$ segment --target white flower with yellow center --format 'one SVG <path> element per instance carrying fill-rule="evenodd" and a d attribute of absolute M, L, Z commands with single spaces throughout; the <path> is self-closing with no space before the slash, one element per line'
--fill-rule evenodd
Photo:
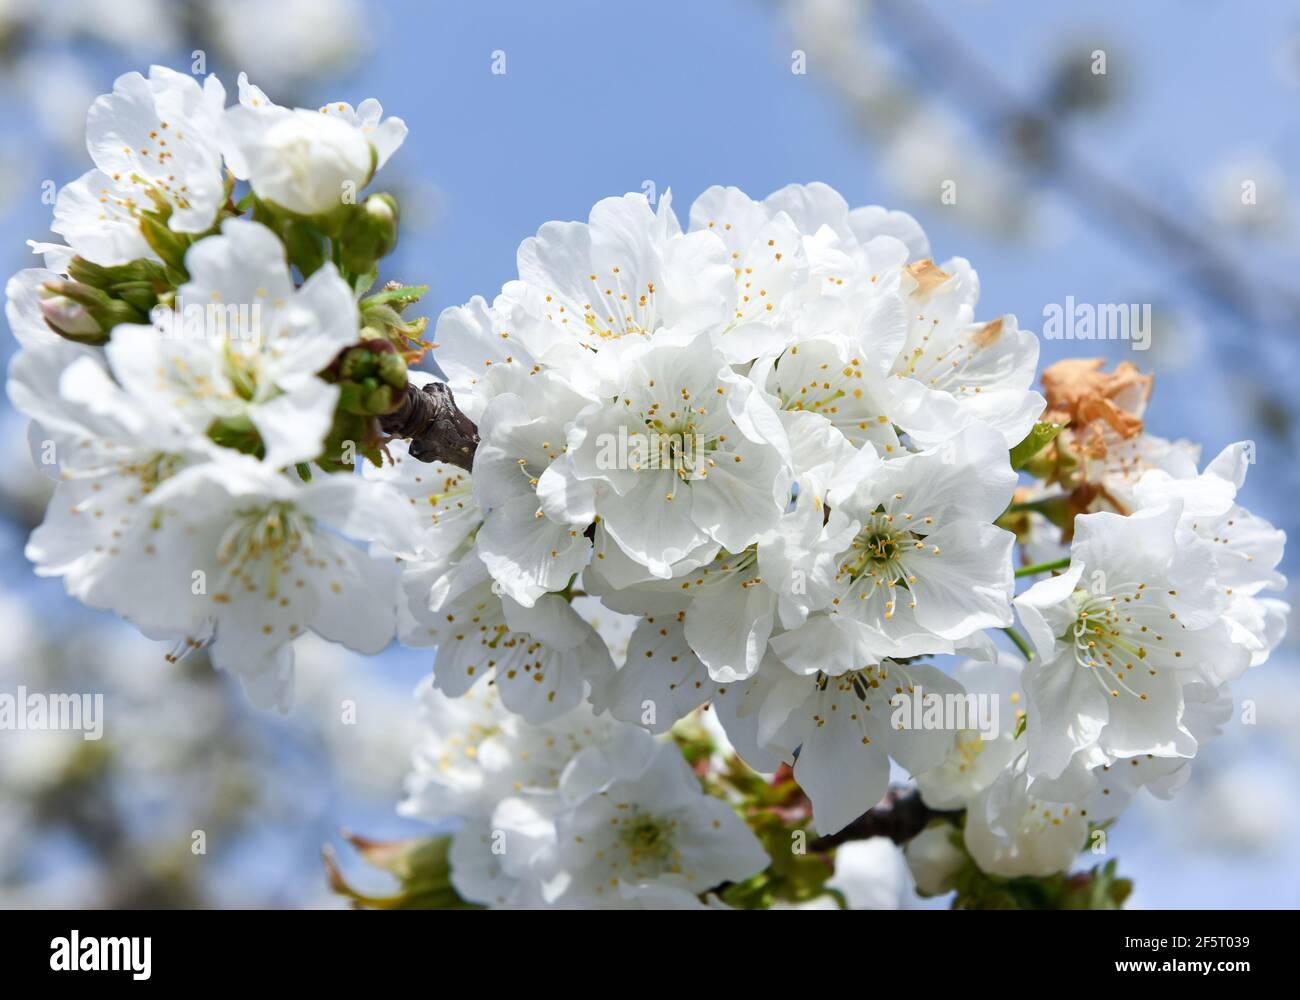
<path fill-rule="evenodd" d="M 200 85 L 192 76 L 154 65 L 147 78 L 133 71 L 116 79 L 113 92 L 97 98 L 86 117 L 87 147 L 97 167 L 61 190 L 55 205 L 53 230 L 65 238 L 76 253 L 98 264 L 113 265 L 144 257 L 157 259 L 140 231 L 139 212 L 164 206 L 170 212 L 166 223 L 176 232 L 197 233 L 210 228 L 227 193 L 220 149 L 225 89 L 213 75 Z"/>
<path fill-rule="evenodd" d="M 869 442 L 884 456 L 902 453 L 891 415 L 894 409 L 887 379 L 887 366 L 901 340 L 901 328 L 891 350 L 888 341 L 874 350 L 864 348 L 857 339 L 835 332 L 825 332 L 802 338 L 777 356 L 758 360 L 750 374 L 752 379 L 775 400 L 790 438 L 799 474 L 818 463 L 821 450 L 794 446 L 811 436 L 832 434 L 822 424 L 829 424 L 847 445 L 858 448 Z M 889 340 L 887 329 L 881 339 Z"/>
<path fill-rule="evenodd" d="M 530 377 L 546 371 L 578 388 L 590 382 L 593 354 L 575 340 L 554 337 L 554 331 L 538 323 L 522 303 L 540 294 L 516 281 L 506 286 L 511 295 L 503 294 L 490 304 L 478 295 L 464 305 L 446 308 L 439 316 L 435 336 L 439 345 L 438 361 L 454 394 L 459 408 L 469 417 L 478 422 L 488 401 L 502 391 L 527 395 Z"/>
<path fill-rule="evenodd" d="M 941 270 L 928 260 L 907 265 L 912 289 L 903 291 L 909 322 L 906 340 L 892 366 L 893 419 L 922 447 L 937 443 L 962 428 L 978 422 L 999 432 L 1008 448 L 1026 437 L 1047 404 L 1041 395 L 1030 388 L 1036 375 L 1039 346 L 1034 334 L 1019 329 L 1015 317 L 1007 315 L 984 323 L 974 321 L 974 306 L 979 294 L 978 278 L 965 260 L 959 258 L 946 262 Z"/>
<path fill-rule="evenodd" d="M 414 752 L 400 813 L 436 824 L 459 820 L 449 856 L 453 885 L 465 900 L 495 907 L 544 906 L 545 865 L 552 863 L 556 842 L 554 820 L 560 809 L 602 789 L 615 776 L 606 763 L 609 751 L 635 740 L 642 758 L 650 752 L 649 737 L 635 728 L 594 714 L 583 704 L 543 725 L 532 725 L 504 706 L 496 686 L 480 686 L 455 699 L 442 694 L 429 677 L 416 690 L 427 731 Z"/>
<path fill-rule="evenodd" d="M 1216 686 L 1241 674 L 1249 663 L 1250 651 L 1234 643 L 1222 616 L 1226 601 L 1215 582 L 1213 546 L 1177 531 L 1183 505 L 1177 501 L 1127 517 L 1105 512 L 1076 517 L 1070 568 L 1062 575 L 1040 581 L 1014 601 L 1037 653 L 1022 675 L 1032 723 L 1028 731 L 1029 773 L 1037 777 L 1058 778 L 1077 754 L 1087 768 L 1141 755 L 1188 758 L 1196 752 L 1196 742 L 1184 724 L 1184 685 L 1199 680 Z"/>
<path fill-rule="evenodd" d="M 567 424 L 591 400 L 574 392 L 554 372 L 544 371 L 528 377 L 527 384 L 519 386 L 521 393 L 501 392 L 488 402 L 478 423 L 480 438 L 473 464 L 476 499 L 486 516 L 476 538 L 476 551 L 505 594 L 528 608 L 547 592 L 560 591 L 588 564 L 592 544 L 583 532 L 592 518 L 593 491 L 588 484 L 564 479 L 551 468 L 567 451 Z"/>
<path fill-rule="evenodd" d="M 176 580 L 163 587 L 148 565 L 164 551 L 163 537 L 185 542 L 172 510 L 145 506 L 148 498 L 169 476 L 206 457 L 199 442 L 169 421 L 167 411 L 152 413 L 113 382 L 100 357 L 65 341 L 25 349 L 13 360 L 7 389 L 14 405 L 34 422 L 32 438 L 41 449 L 43 462 L 53 457 L 59 482 L 42 523 L 29 540 L 26 551 L 40 576 L 62 576 L 68 592 L 93 608 L 118 608 L 129 599 L 134 623 L 151 635 L 182 629 L 191 622 L 189 585 Z"/>
<path fill-rule="evenodd" d="M 1044 407 L 1044 399 L 1030 388 L 1036 372 L 1038 345 L 1035 336 L 1019 329 L 1013 316 L 978 324 L 973 314 L 980 286 L 967 261 L 957 258 L 938 268 L 930 258 L 926 235 L 909 215 L 871 206 L 850 211 L 843 198 L 826 184 L 789 185 L 758 203 L 734 188 L 711 187 L 691 208 L 691 231 L 717 232 L 728 246 L 743 292 L 775 260 L 798 260 L 797 280 L 783 284 L 765 277 L 762 283 L 790 289 L 790 295 L 761 296 L 764 302 L 777 304 L 764 336 L 745 326 L 743 339 L 730 333 L 718 339 L 734 362 L 778 354 L 792 342 L 795 330 L 852 337 L 865 367 L 849 385 L 859 393 L 841 404 L 843 381 L 833 376 L 843 366 L 827 363 L 828 378 L 801 380 L 806 364 L 784 380 L 825 415 L 834 406 L 837 427 L 853 438 L 884 416 L 869 439 L 888 452 L 894 447 L 893 424 L 904 429 L 922 447 L 930 446 L 972 423 L 985 423 L 1001 433 L 1009 448 L 1023 439 Z M 801 249 L 792 255 L 787 246 L 797 240 Z"/>
<path fill-rule="evenodd" d="M 734 320 L 713 335 L 716 343 L 734 364 L 779 355 L 799 333 L 867 334 L 875 361 L 883 362 L 886 370 L 901 346 L 907 318 L 899 291 L 903 265 L 914 250 L 929 250 L 919 226 L 903 213 L 887 213 L 875 206 L 850 211 L 844 199 L 826 184 L 789 185 L 758 202 L 733 187 L 711 187 L 696 200 L 690 211 L 690 231 L 715 233 L 726 246 L 736 279 L 737 299 Z"/>
<path fill-rule="evenodd" d="M 909 719 L 896 715 L 897 699 L 956 696 L 962 694 L 961 684 L 929 664 L 898 664 L 887 660 L 833 676 L 823 673 L 804 678 L 789 674 L 770 686 L 760 712 L 766 717 L 757 740 L 794 765 L 794 776 L 812 801 L 814 826 L 821 835 L 839 831 L 878 802 L 889 786 L 891 757 L 912 773 L 924 772 L 942 763 L 952 746 L 954 727 L 929 728 L 918 711 Z"/>
<path fill-rule="evenodd" d="M 412 550 L 396 554 L 414 564 L 446 564 L 466 551 L 483 522 L 483 514 L 474 498 L 474 481 L 470 473 L 458 466 L 440 462 L 424 462 L 410 457 L 409 442 L 400 439 L 387 441 L 388 461 L 378 467 L 368 462 L 362 465 L 364 478 L 386 485 L 404 498 L 408 507 Z M 423 373 L 411 372 L 411 384 L 421 385 L 428 377 Z"/>
<path fill-rule="evenodd" d="M 713 233 L 683 233 L 671 206 L 671 192 L 665 192 L 654 207 L 642 193 L 603 199 L 592 208 L 588 222 L 549 222 L 521 244 L 517 255 L 518 281 L 505 286 L 503 298 L 524 307 L 518 321 L 532 320 L 534 339 L 584 350 L 590 375 L 601 380 L 618 376 L 622 351 L 651 342 L 662 328 L 706 337 L 733 323 L 737 295 L 732 268 L 722 241 Z"/>
<path fill-rule="evenodd" d="M 627 557 L 663 580 L 673 576 L 675 564 L 703 546 L 714 545 L 739 553 L 776 525 L 791 496 L 792 478 L 785 435 L 777 417 L 748 380 L 734 372 L 704 338 L 681 343 L 657 341 L 636 356 L 628 356 L 617 391 L 579 413 L 568 436 L 568 454 L 552 464 L 551 512 L 585 528 L 593 514 Z M 577 503 L 585 483 L 593 492 L 594 504 Z"/>
<path fill-rule="evenodd" d="M 117 326 L 106 351 L 115 376 L 132 395 L 175 410 L 197 436 L 209 433 L 215 422 L 228 434 L 258 436 L 264 460 L 274 468 L 317 458 L 332 421 L 339 390 L 316 377 L 340 351 L 358 340 L 358 315 L 351 290 L 329 263 L 295 289 L 281 242 L 264 225 L 239 219 L 225 221 L 221 234 L 197 242 L 185 257 L 192 279 L 177 290 L 175 310 L 158 309 L 154 326 Z"/>
<path fill-rule="evenodd" d="M 407 586 L 407 597 L 414 605 L 422 602 L 427 610 L 414 612 L 414 616 L 428 624 L 421 643 L 437 645 L 433 680 L 439 690 L 455 698 L 485 679 L 499 690 L 504 705 L 535 724 L 552 720 L 577 705 L 614 670 L 608 649 L 593 628 L 576 613 L 565 598 L 551 594 L 541 596 L 528 608 L 501 592 L 480 560 L 471 553 L 434 583 L 432 591 L 427 587 Z M 412 635 L 403 640 L 416 645 Z"/>
<path fill-rule="evenodd" d="M 1157 798 L 1169 800 L 1191 777 L 1193 757 L 1166 757 L 1143 754 L 1089 767 L 1090 754 L 1082 752 L 1076 756 L 1057 779 L 1038 777 L 1031 780 L 1030 789 L 1036 798 L 1045 802 L 1076 805 L 1082 808 L 1091 822 L 1100 823 L 1113 819 L 1125 809 L 1143 787 Z M 1184 711 L 1181 723 L 1195 742 L 1197 753 L 1219 737 L 1223 726 L 1232 718 L 1233 702 L 1227 686 L 1217 686 L 1197 681 L 1183 686 Z"/>
<path fill-rule="evenodd" d="M 762 355 L 780 351 L 789 341 L 794 321 L 803 302 L 816 294 L 800 228 L 788 212 L 773 205 L 754 202 L 736 188 L 712 187 L 696 200 L 689 215 L 692 235 L 710 234 L 723 243 L 734 280 L 730 311 L 710 333 L 718 349 L 734 364 L 744 364 Z"/>
<path fill-rule="evenodd" d="M 584 749 L 607 744 L 618 730 L 630 728 L 605 716 L 597 716 L 583 704 L 541 726 L 531 724 L 505 706 L 497 686 L 479 686 L 455 698 L 440 692 L 432 677 L 426 677 L 415 690 L 424 724 L 424 735 L 412 754 L 412 770 L 406 781 L 407 796 L 398 811 L 436 823 L 453 818 L 484 818 L 490 816 L 502 799 L 522 794 L 559 794 L 568 763 Z"/>
<path fill-rule="evenodd" d="M 758 840 L 727 803 L 705 793 L 675 744 L 630 741 L 606 755 L 602 776 L 614 778 L 599 791 L 559 814 L 556 823 L 557 844 L 551 903 L 565 907 L 624 905 L 643 893 L 674 889 L 696 897 L 725 882 L 741 881 L 767 867 L 769 860 Z"/>
<path fill-rule="evenodd" d="M 1036 797 L 1026 765 L 1027 755 L 1023 753 L 968 805 L 963 838 L 967 849 L 983 872 L 1008 879 L 1023 876 L 1046 877 L 1068 869 L 1077 855 L 1087 846 L 1090 819 L 1086 806 L 1048 801 Z"/>
<path fill-rule="evenodd" d="M 954 669 L 954 676 L 968 694 L 977 697 L 973 703 L 976 713 L 987 712 L 956 733 L 947 757 L 939 766 L 914 776 L 926 805 L 939 810 L 964 808 L 975 796 L 989 786 L 1025 747 L 1018 737 L 1026 715 L 1026 700 L 1019 680 L 1025 661 L 1009 653 L 1000 652 L 996 661 L 965 660 Z M 979 698 L 985 699 L 985 708 L 981 710 Z"/>
<path fill-rule="evenodd" d="M 613 586 L 603 571 L 613 553 L 598 545 L 598 558 L 583 578 L 588 590 L 601 596 L 611 608 L 628 613 L 651 613 L 634 634 L 627 666 L 621 671 L 610 700 L 630 714 L 618 716 L 636 720 L 635 706 L 648 697 L 672 706 L 672 714 L 659 724 L 667 725 L 708 698 L 715 685 L 741 681 L 754 675 L 768 652 L 768 641 L 775 629 L 799 627 L 813 610 L 824 607 L 834 594 L 835 558 L 856 531 L 856 526 L 840 511 L 825 512 L 809 494 L 800 494 L 797 503 L 754 545 L 737 554 L 724 551 L 701 565 L 682 564 L 678 575 L 668 580 L 647 579 L 620 587 Z M 655 653 L 645 644 L 656 645 L 672 631 L 685 657 L 680 665 Z M 705 687 L 682 683 L 697 657 L 710 683 Z M 665 701 L 658 697 L 666 690 L 678 693 Z"/>
<path fill-rule="evenodd" d="M 394 549 L 407 545 L 400 498 L 385 488 L 352 476 L 323 476 L 303 485 L 249 458 L 222 454 L 217 461 L 191 466 L 165 480 L 147 498 L 154 534 L 123 554 L 139 578 L 135 586 L 125 587 L 111 599 L 114 611 L 139 622 L 163 596 L 182 613 L 166 629 L 185 636 L 191 645 L 210 640 L 213 664 L 240 676 L 256 702 L 286 706 L 292 694 L 293 641 L 308 630 L 361 653 L 376 654 L 394 638 L 398 589 L 397 567 L 387 558 L 371 558 L 359 543 L 379 541 Z"/>
<path fill-rule="evenodd" d="M 1215 559 L 1215 580 L 1228 604 L 1223 615 L 1235 642 L 1250 650 L 1252 667 L 1264 663 L 1285 633 L 1290 606 L 1284 601 L 1262 595 L 1265 591 L 1285 588 L 1287 579 L 1277 571 L 1285 546 L 1286 534 L 1236 502 L 1254 452 L 1252 443 L 1240 442 L 1226 447 L 1199 476 L 1179 477 L 1159 468 L 1147 471 L 1133 491 L 1138 509 L 1156 506 L 1177 498 L 1184 503 L 1180 529 L 1210 544 Z"/>
<path fill-rule="evenodd" d="M 90 606 L 111 609 L 152 637 L 180 639 L 182 651 L 211 641 L 214 664 L 240 674 L 258 702 L 287 704 L 292 663 L 291 642 L 308 629 L 362 652 L 375 653 L 391 639 L 397 593 L 395 568 L 388 561 L 374 561 L 342 537 L 403 543 L 387 534 L 403 523 L 397 498 L 381 488 L 348 476 L 299 485 L 250 458 L 220 449 L 189 433 L 172 409 L 147 407 L 114 383 L 95 356 L 81 355 L 63 370 L 41 356 L 52 347 L 24 351 L 11 372 L 10 394 L 51 437 L 63 478 L 45 523 L 33 535 L 26 552 L 42 575 L 63 575 L 68 590 Z"/>
<path fill-rule="evenodd" d="M 828 491 L 828 506 L 845 513 L 859 527 L 850 544 L 838 556 L 834 595 L 827 612 L 814 614 L 803 625 L 773 639 L 773 648 L 795 672 L 838 674 L 886 656 L 904 657 L 927 653 L 948 653 L 983 629 L 1010 625 L 1013 585 L 1011 555 L 1014 536 L 992 524 L 1009 503 L 1016 478 L 999 434 L 976 424 L 935 448 L 881 462 L 868 445 L 840 472 Z"/>

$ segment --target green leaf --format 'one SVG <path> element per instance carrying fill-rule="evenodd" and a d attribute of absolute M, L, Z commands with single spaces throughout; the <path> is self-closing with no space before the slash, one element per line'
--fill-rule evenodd
<path fill-rule="evenodd" d="M 368 309 L 380 305 L 389 305 L 394 306 L 399 310 L 404 306 L 417 301 L 428 291 L 429 285 L 408 285 L 393 289 L 386 289 L 364 299 L 361 303 L 362 309 Z"/>
<path fill-rule="evenodd" d="M 1064 424 L 1038 421 L 1025 438 L 1010 450 L 1010 461 L 1013 469 L 1018 470 L 1024 467 L 1036 455 L 1056 438 L 1064 428 Z"/>

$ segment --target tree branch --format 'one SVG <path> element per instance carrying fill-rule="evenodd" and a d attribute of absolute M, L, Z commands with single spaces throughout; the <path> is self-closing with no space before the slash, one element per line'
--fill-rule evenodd
<path fill-rule="evenodd" d="M 882 802 L 836 833 L 818 838 L 809 844 L 809 851 L 827 851 L 848 842 L 882 836 L 901 846 L 915 837 L 935 818 L 953 820 L 960 816 L 960 811 L 935 811 L 925 804 L 917 790 L 896 786 L 890 788 Z"/>
<path fill-rule="evenodd" d="M 455 465 L 468 471 L 472 469 L 474 455 L 480 440 L 475 424 L 456 405 L 452 391 L 445 383 L 433 381 L 420 388 L 408 383 L 405 396 L 396 410 L 380 418 L 381 430 L 393 437 L 410 439 L 410 456 L 422 462 L 440 462 Z"/>
<path fill-rule="evenodd" d="M 1169 259 L 1181 262 L 1194 277 L 1192 288 L 1250 324 L 1274 322 L 1300 328 L 1300 293 L 1280 278 L 1260 275 L 1254 261 L 1247 261 L 1217 234 L 1208 234 L 1148 198 L 1146 192 L 1123 183 L 1097 167 L 1071 145 L 1059 115 L 1022 99 L 965 46 L 957 32 L 927 5 L 891 0 L 877 0 L 876 5 L 926 79 L 935 81 L 957 106 L 966 108 L 993 129 L 1012 127 L 1017 135 L 1032 138 L 1032 156 L 1022 148 L 1018 156 L 1022 168 L 1050 177 L 1077 201 L 1087 215 L 1105 220 L 1112 229 L 1155 247 Z"/>

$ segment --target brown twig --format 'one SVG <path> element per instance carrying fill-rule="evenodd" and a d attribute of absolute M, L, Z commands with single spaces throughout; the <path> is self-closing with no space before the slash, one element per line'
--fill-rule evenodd
<path fill-rule="evenodd" d="M 397 409 L 381 418 L 381 429 L 392 437 L 411 439 L 409 455 L 420 461 L 449 463 L 470 471 L 477 446 L 480 440 L 475 424 L 458 408 L 451 389 L 443 382 L 428 382 L 422 389 L 408 383 L 405 396 Z"/>
<path fill-rule="evenodd" d="M 848 842 L 876 837 L 885 837 L 900 845 L 912 840 L 934 819 L 954 820 L 960 816 L 960 811 L 935 811 L 925 804 L 917 790 L 893 786 L 881 802 L 838 832 L 813 840 L 809 846 L 810 851 L 827 851 Z"/>

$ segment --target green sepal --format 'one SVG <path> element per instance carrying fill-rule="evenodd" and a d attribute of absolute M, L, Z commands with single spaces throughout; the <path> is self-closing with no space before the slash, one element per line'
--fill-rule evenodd
<path fill-rule="evenodd" d="M 1066 425 L 1052 422 L 1038 421 L 1025 438 L 1010 450 L 1010 462 L 1013 469 L 1018 470 L 1023 468 L 1041 451 L 1059 435 Z"/>
<path fill-rule="evenodd" d="M 482 909 L 479 905 L 466 902 L 451 885 L 449 855 L 451 839 L 445 836 L 390 842 L 382 842 L 351 836 L 349 840 L 369 865 L 385 872 L 398 882 L 399 891 L 386 895 L 367 894 L 355 889 L 343 876 L 330 851 L 326 850 L 324 856 L 330 889 L 350 899 L 356 908 L 396 910 L 427 909 Z"/>

